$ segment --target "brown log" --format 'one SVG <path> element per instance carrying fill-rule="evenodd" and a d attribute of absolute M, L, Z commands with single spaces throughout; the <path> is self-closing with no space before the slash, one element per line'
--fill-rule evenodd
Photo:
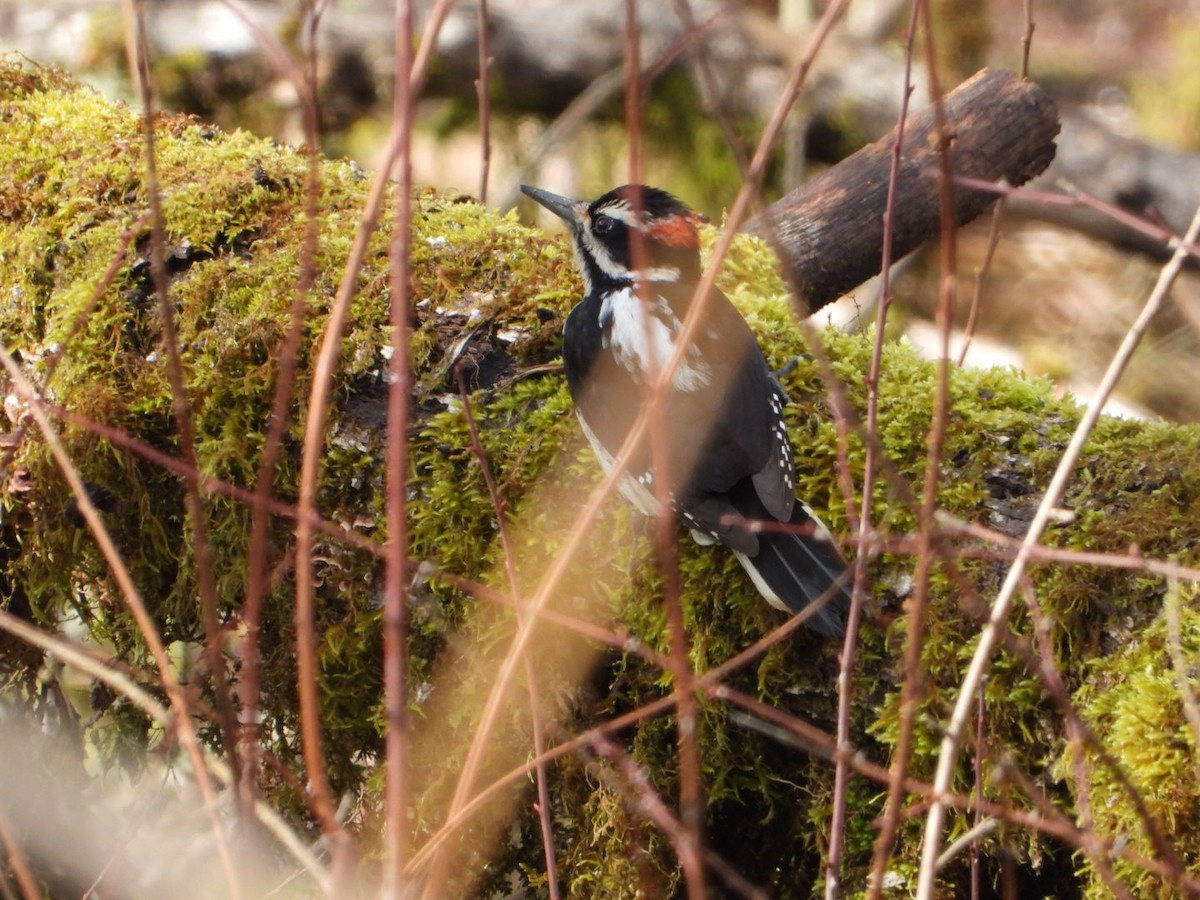
<path fill-rule="evenodd" d="M 883 242 L 883 220 L 896 130 L 870 144 L 770 206 L 765 214 L 747 223 L 746 228 L 772 240 L 784 262 L 787 274 L 813 312 L 880 271 Z M 1038 85 L 1009 72 L 984 69 L 944 98 L 944 110 L 951 137 L 952 168 L 955 175 L 987 180 L 1006 179 L 1011 185 L 1023 184 L 1043 171 L 1054 157 L 1059 124 L 1055 103 Z M 893 223 L 893 259 L 899 259 L 939 233 L 940 171 L 934 106 L 906 120 Z M 956 186 L 954 193 L 955 223 L 961 225 L 975 218 L 995 201 L 995 195 Z"/>

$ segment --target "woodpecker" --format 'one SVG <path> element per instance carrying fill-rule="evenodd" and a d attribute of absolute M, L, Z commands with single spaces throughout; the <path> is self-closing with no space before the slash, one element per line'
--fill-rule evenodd
<path fill-rule="evenodd" d="M 644 515 L 656 516 L 661 495 L 700 545 L 720 543 L 730 547 L 764 598 L 774 607 L 794 613 L 819 600 L 824 604 L 807 623 L 823 636 L 841 635 L 849 603 L 846 565 L 826 528 L 807 506 L 796 499 L 792 451 L 783 418 L 785 392 L 769 368 L 748 325 L 724 294 L 715 288 L 707 296 L 692 335 L 657 404 L 660 445 L 656 456 L 647 437 L 639 442 L 619 483 L 620 490 Z M 520 190 L 566 222 L 584 285 L 584 298 L 570 311 L 563 328 L 563 360 L 567 382 L 582 429 L 605 471 L 610 470 L 659 375 L 674 357 L 701 275 L 698 225 L 707 220 L 662 189 L 638 185 L 621 186 L 590 202 L 572 200 L 525 184 Z"/>

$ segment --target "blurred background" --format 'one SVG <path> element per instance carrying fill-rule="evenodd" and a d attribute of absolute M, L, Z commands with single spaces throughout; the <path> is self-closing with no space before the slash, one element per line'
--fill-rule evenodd
<path fill-rule="evenodd" d="M 586 199 L 628 180 L 629 147 L 624 122 L 626 0 L 487 0 L 486 11 L 489 175 L 482 183 L 480 3 L 460 0 L 440 28 L 437 55 L 421 99 L 413 162 L 415 182 L 478 198 L 504 209 L 516 206 L 522 180 Z M 1034 186 L 1038 191 L 1083 192 L 1155 226 L 1182 234 L 1200 198 L 1200 1 L 1194 0 L 1035 0 L 1028 72 L 1057 100 L 1064 123 L 1056 163 Z M 825 4 L 784 0 L 644 0 L 638 5 L 641 66 L 647 82 L 643 145 L 645 180 L 672 191 L 717 221 L 742 182 L 738 158 L 749 154 Z M 1008 202 L 991 266 L 980 294 L 977 332 L 964 358 L 967 365 L 1013 365 L 1048 377 L 1085 400 L 1153 283 L 1168 247 L 1088 207 L 1045 204 L 1034 198 Z M 257 27 L 300 56 L 309 45 L 311 4 L 294 0 L 152 0 L 146 4 L 156 93 L 161 107 L 294 144 L 303 141 L 299 98 L 263 51 Z M 821 53 L 768 173 L 765 193 L 770 200 L 894 128 L 903 92 L 905 31 L 911 5 L 903 0 L 856 0 Z M 390 124 L 394 11 L 391 0 L 344 0 L 321 7 L 316 37 L 323 153 L 350 157 L 371 170 Z M 110 0 L 1 0 L 0 46 L 44 63 L 56 63 L 111 97 L 131 100 L 121 4 Z M 1189 271 L 1137 355 L 1109 409 L 1122 414 L 1195 421 L 1200 414 L 1200 281 Z M 936 21 L 937 72 L 946 91 L 985 66 L 1020 70 L 1029 23 L 1024 0 L 931 0 Z M 890 328 L 935 353 L 936 260 L 925 250 L 900 264 Z M 986 216 L 959 234 L 959 328 L 965 325 L 993 222 Z M 874 320 L 875 288 L 865 284 L 821 317 L 851 330 Z M 913 110 L 929 104 L 925 63 L 914 62 Z"/>

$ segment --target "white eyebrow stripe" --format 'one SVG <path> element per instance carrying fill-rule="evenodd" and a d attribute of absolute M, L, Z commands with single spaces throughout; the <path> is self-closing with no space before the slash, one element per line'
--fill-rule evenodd
<path fill-rule="evenodd" d="M 596 210 L 596 216 L 607 216 L 613 219 L 620 221 L 628 226 L 644 231 L 646 226 L 642 218 L 638 216 L 627 200 L 621 199 Z"/>

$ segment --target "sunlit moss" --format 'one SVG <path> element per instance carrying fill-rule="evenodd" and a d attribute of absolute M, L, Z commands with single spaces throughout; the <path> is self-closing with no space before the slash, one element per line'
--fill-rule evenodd
<path fill-rule="evenodd" d="M 556 361 L 561 323 L 580 286 L 564 244 L 457 196 L 418 191 L 413 200 L 411 361 L 416 382 L 408 444 L 408 549 L 421 568 L 410 592 L 412 719 L 445 725 L 457 739 L 475 727 L 471 716 L 424 694 L 459 653 L 499 654 L 514 630 L 513 614 L 457 590 L 456 575 L 508 590 L 503 547 L 456 381 L 460 362 L 484 450 L 521 563 L 515 576 L 522 593 L 537 585 L 600 472 L 580 438 Z M 0 340 L 43 382 L 52 354 L 58 370 L 42 387 L 56 402 L 175 455 L 179 449 L 142 223 L 110 286 L 98 291 L 123 234 L 147 209 L 138 118 L 56 74 L 7 64 L 0 71 L 0 108 L 7 134 L 0 156 Z M 171 295 L 193 407 L 201 471 L 252 487 L 300 263 L 304 217 L 298 213 L 308 162 L 300 153 L 240 134 L 223 135 L 187 118 L 158 121 L 159 170 L 174 270 Z M 1195 803 L 1168 788 L 1193 766 L 1161 647 L 1162 580 L 1121 570 L 1036 563 L 1030 573 L 1062 678 L 1144 790 L 1188 861 L 1196 855 Z M 713 846 L 777 897 L 807 897 L 820 880 L 833 767 L 765 733 L 755 718 L 704 699 L 699 732 Z M 970 521 L 1021 534 L 1080 415 L 1045 382 L 1005 370 L 955 371 L 939 486 L 941 507 Z M 1053 526 L 1047 542 L 1067 548 L 1141 553 L 1196 564 L 1200 477 L 1196 429 L 1102 419 L 1063 503 L 1075 518 Z M 382 741 L 380 615 L 382 575 L 377 559 L 322 536 L 314 552 L 323 710 L 330 772 L 337 789 L 359 793 L 363 844 L 376 852 Z M 47 623 L 72 610 L 127 664 L 151 664 L 91 539 L 72 522 L 70 497 L 40 438 L 31 431 L 3 475 L 21 471 L 35 489 L 3 493 L 3 601 Z M 390 346 L 389 208 L 370 244 L 341 348 L 318 501 L 323 514 L 368 536 L 385 537 L 385 375 Z M 800 340 L 769 249 L 745 236 L 736 240 L 721 282 L 760 336 L 771 364 L 784 372 L 801 494 L 841 536 L 861 498 L 842 496 L 838 464 L 860 485 L 867 456 L 859 438 L 835 424 L 813 351 Z M 104 515 L 166 639 L 202 641 L 192 548 L 179 478 L 75 425 L 62 430 L 85 480 L 112 496 Z M 622 895 L 645 883 L 673 890 L 681 877 L 668 842 L 593 770 L 585 750 L 551 769 L 551 798 L 562 879 L 579 894 Z M 993 597 L 1006 566 L 989 556 L 934 564 L 912 774 L 929 777 L 947 714 L 979 630 L 976 603 Z M 614 503 L 590 532 L 559 611 L 594 616 L 596 611 L 662 653 L 670 646 L 644 522 Z M 985 691 L 987 796 L 1022 802 L 994 778 L 1003 759 L 1038 778 L 1053 800 L 1071 811 L 1075 781 L 1061 770 L 1062 718 L 1019 658 L 1000 653 Z M 885 347 L 879 436 L 893 467 L 877 480 L 872 519 L 886 539 L 915 530 L 935 381 L 934 368 L 902 341 Z M 898 733 L 898 687 L 911 556 L 898 550 L 871 564 L 871 623 L 862 630 L 851 728 L 862 753 L 884 764 Z M 760 600 L 731 556 L 683 541 L 678 545 L 692 663 L 701 671 L 728 660 L 782 620 Z M 318 276 L 307 306 L 297 392 L 274 492 L 293 500 L 312 363 L 361 213 L 368 184 L 349 164 L 322 160 Z M 538 685 L 558 739 L 664 696 L 671 677 L 634 654 L 606 650 L 585 691 L 560 674 L 588 642 L 554 636 L 538 655 Z M 299 766 L 290 569 L 292 523 L 277 519 L 270 534 L 274 579 L 263 623 L 265 741 L 284 764 Z M 739 690 L 832 731 L 838 650 L 802 631 L 728 679 Z M 249 516 L 245 504 L 214 496 L 207 501 L 221 612 L 232 628 L 242 599 Z M 660 714 L 617 737 L 668 799 L 676 796 L 674 720 Z M 87 737 L 100 763 L 132 765 L 149 738 L 145 720 L 120 704 L 98 707 Z M 864 887 L 880 791 L 858 779 L 852 783 L 846 891 Z M 872 338 L 828 332 L 821 347 L 861 417 Z M 490 878 L 517 872 L 535 886 L 543 876 L 536 820 L 526 810 L 505 841 Z M 448 750 L 413 808 L 419 837 L 435 829 L 461 760 Z M 1008 843 L 1032 878 L 1044 875 L 1061 847 L 1024 835 Z M 1111 802 L 1105 828 L 1137 838 L 1120 798 L 1097 780 L 1092 808 Z M 920 827 L 905 824 L 892 872 L 911 875 L 920 851 Z M 301 819 L 302 798 L 264 773 L 269 800 Z M 1187 652 L 1192 652 L 1196 596 L 1180 594 Z M 4 661 L 7 688 L 18 697 L 32 672 Z M 1160 751 L 1136 739 L 1139 716 L 1168 739 Z M 464 673 L 450 688 L 476 700 L 491 687 Z M 517 736 L 529 724 L 514 713 L 502 727 Z M 949 869 L 943 887 L 952 894 L 966 876 Z M 965 762 L 955 784 L 967 792 L 974 776 Z M 1012 623 L 1019 635 L 1031 630 L 1023 606 Z M 970 818 L 955 813 L 950 830 L 961 834 Z M 960 540 L 950 552 L 987 548 Z"/>
<path fill-rule="evenodd" d="M 1180 624 L 1176 652 L 1186 667 L 1182 672 L 1175 668 L 1166 617 L 1160 617 L 1114 654 L 1089 660 L 1087 681 L 1076 697 L 1086 721 L 1112 761 L 1103 759 L 1097 749 L 1083 744 L 1072 745 L 1059 763 L 1060 777 L 1071 780 L 1075 763 L 1082 759 L 1086 774 L 1085 786 L 1096 831 L 1101 838 L 1150 858 L 1159 855 L 1146 829 L 1139 804 L 1155 821 L 1193 874 L 1200 865 L 1200 845 L 1192 838 L 1200 829 L 1200 801 L 1193 787 L 1200 762 L 1200 739 L 1185 713 L 1181 679 L 1194 701 L 1198 687 L 1193 664 L 1200 650 L 1200 625 L 1195 587 L 1173 586 L 1167 602 L 1175 607 Z M 1114 872 L 1138 896 L 1163 896 L 1163 883 L 1133 863 L 1116 858 Z M 1094 897 L 1110 896 L 1109 889 L 1097 874 L 1089 871 L 1088 894 Z"/>

